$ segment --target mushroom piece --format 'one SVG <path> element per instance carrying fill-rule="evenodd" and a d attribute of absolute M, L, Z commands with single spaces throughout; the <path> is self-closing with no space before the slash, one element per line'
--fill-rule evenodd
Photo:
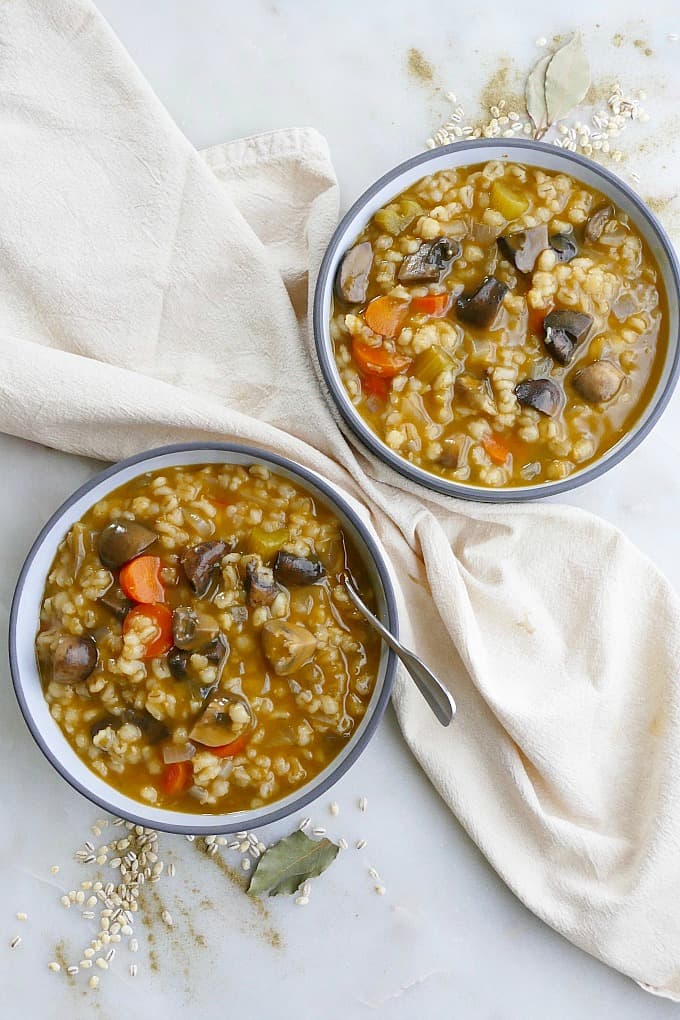
<path fill-rule="evenodd" d="M 443 273 L 449 269 L 452 263 L 462 255 L 462 249 L 459 242 L 444 237 L 440 237 L 430 241 L 423 243 L 415 253 L 408 255 L 403 259 L 398 275 L 399 281 L 403 283 L 428 282 L 439 281 Z"/>
<path fill-rule="evenodd" d="M 241 736 L 243 732 L 254 725 L 254 713 L 248 700 L 243 694 L 229 693 L 212 697 L 189 733 L 189 738 L 208 747 L 219 747 L 230 743 Z"/>
<path fill-rule="evenodd" d="M 587 241 L 591 242 L 595 242 L 599 240 L 606 224 L 616 213 L 612 204 L 606 204 L 595 211 L 589 218 L 586 223 L 584 230 L 584 236 Z"/>
<path fill-rule="evenodd" d="M 455 395 L 473 410 L 494 415 L 498 413 L 497 407 L 489 379 L 487 376 L 480 378 L 469 373 L 465 373 L 457 377 L 455 384 Z"/>
<path fill-rule="evenodd" d="M 289 553 L 282 550 L 276 556 L 273 570 L 274 576 L 278 581 L 287 586 L 304 585 L 312 584 L 322 579 L 327 574 L 324 565 L 319 561 Z"/>
<path fill-rule="evenodd" d="M 565 365 L 569 363 L 573 356 L 576 346 L 585 339 L 593 323 L 593 318 L 589 314 L 567 310 L 556 310 L 548 314 L 544 321 L 544 342 L 547 349 L 559 363 Z"/>
<path fill-rule="evenodd" d="M 316 648 L 316 637 L 300 625 L 293 625 L 277 620 L 270 620 L 264 624 L 262 629 L 263 651 L 277 676 L 287 676 L 294 673 L 310 660 Z"/>
<path fill-rule="evenodd" d="M 553 417 L 559 413 L 564 404 L 564 397 L 562 392 L 552 380 L 546 379 L 533 379 L 520 382 L 515 388 L 514 392 L 519 402 L 524 405 L 529 406 L 549 417 Z"/>
<path fill-rule="evenodd" d="M 167 658 L 167 662 L 170 672 L 175 679 L 180 680 L 186 679 L 191 655 L 189 651 L 173 647 L 168 653 Z"/>
<path fill-rule="evenodd" d="M 549 239 L 549 245 L 556 255 L 557 263 L 567 263 L 577 256 L 578 249 L 572 234 L 554 234 Z"/>
<path fill-rule="evenodd" d="M 624 378 L 624 374 L 616 365 L 606 360 L 597 360 L 579 370 L 573 378 L 573 385 L 580 396 L 590 403 L 598 403 L 605 402 L 611 399 L 618 393 Z"/>
<path fill-rule="evenodd" d="M 97 600 L 101 604 L 111 611 L 118 620 L 123 621 L 133 606 L 133 602 L 127 598 L 119 585 L 113 585 L 108 591 Z"/>
<path fill-rule="evenodd" d="M 96 667 L 99 655 L 96 643 L 91 636 L 77 636 L 69 634 L 62 634 L 59 638 L 53 653 L 52 664 L 52 680 L 57 683 L 68 684 L 75 684 L 85 681 Z"/>
<path fill-rule="evenodd" d="M 543 223 L 533 227 L 511 233 L 498 238 L 497 243 L 504 257 L 513 264 L 518 271 L 524 274 L 532 272 L 539 254 L 550 246 L 548 238 L 547 225 Z"/>
<path fill-rule="evenodd" d="M 214 571 L 220 561 L 227 551 L 227 544 L 222 541 L 208 541 L 189 548 L 184 554 L 181 561 L 185 574 L 195 593 L 200 597 L 205 596 L 210 587 Z"/>
<path fill-rule="evenodd" d="M 363 303 L 366 299 L 370 272 L 373 262 L 373 251 L 371 243 L 366 241 L 350 249 L 343 257 L 336 279 L 336 291 L 339 297 L 351 304 Z"/>
<path fill-rule="evenodd" d="M 137 726 L 145 736 L 149 744 L 153 745 L 167 738 L 170 734 L 168 727 L 161 721 L 157 719 L 149 712 L 145 709 L 139 710 L 132 708 L 127 708 L 123 713 L 123 721 Z"/>
<path fill-rule="evenodd" d="M 213 665 L 221 665 L 226 659 L 230 652 L 230 646 L 225 634 L 219 633 L 216 637 L 200 650 L 200 654 L 206 658 Z"/>
<path fill-rule="evenodd" d="M 281 589 L 274 578 L 274 572 L 271 567 L 262 566 L 250 560 L 246 567 L 245 588 L 246 586 L 248 605 L 252 607 L 271 605 Z"/>
<path fill-rule="evenodd" d="M 175 647 L 183 650 L 198 651 L 215 637 L 219 631 L 219 626 L 216 620 L 207 614 L 196 612 L 192 607 L 180 606 L 173 611 L 172 623 L 173 639 Z"/>
<path fill-rule="evenodd" d="M 117 569 L 140 554 L 155 542 L 158 536 L 155 531 L 135 521 L 122 519 L 109 523 L 100 533 L 98 541 L 98 551 L 101 562 L 109 569 Z"/>
<path fill-rule="evenodd" d="M 491 325 L 496 317 L 508 289 L 505 284 L 493 276 L 485 277 L 480 287 L 471 295 L 458 298 L 456 302 L 456 311 L 460 320 L 470 325 L 480 327 L 487 327 Z"/>

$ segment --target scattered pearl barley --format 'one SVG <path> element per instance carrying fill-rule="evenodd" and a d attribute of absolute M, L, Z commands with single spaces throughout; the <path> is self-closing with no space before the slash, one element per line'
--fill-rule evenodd
<path fill-rule="evenodd" d="M 16 919 L 19 921 L 27 921 L 28 917 L 27 913 L 21 911 L 16 913 Z"/>
<path fill-rule="evenodd" d="M 55 961 L 52 961 L 47 964 L 49 970 L 56 973 L 60 971 L 61 967 L 59 963 Z"/>

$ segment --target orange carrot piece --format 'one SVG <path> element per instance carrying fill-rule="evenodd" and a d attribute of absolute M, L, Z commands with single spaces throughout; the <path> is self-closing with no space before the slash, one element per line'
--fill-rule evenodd
<path fill-rule="evenodd" d="M 166 605 L 158 603 L 156 604 L 141 604 L 136 606 L 127 614 L 123 626 L 123 634 L 127 633 L 135 621 L 143 617 L 154 623 L 158 631 L 151 639 L 144 649 L 144 658 L 148 659 L 161 656 L 173 646 L 172 619 L 172 612 Z"/>
<path fill-rule="evenodd" d="M 440 316 L 446 313 L 451 305 L 452 297 L 451 293 L 439 293 L 437 294 L 429 294 L 422 296 L 416 296 L 412 298 L 410 308 L 412 312 L 436 316 Z"/>
<path fill-rule="evenodd" d="M 388 338 L 393 338 L 398 334 L 407 318 L 409 310 L 409 306 L 407 302 L 388 295 L 384 295 L 373 299 L 366 308 L 364 315 L 366 323 L 373 332 Z"/>
<path fill-rule="evenodd" d="M 241 753 L 247 745 L 250 737 L 250 733 L 246 733 L 227 744 L 216 747 L 207 748 L 208 751 L 219 758 L 233 757 Z"/>
<path fill-rule="evenodd" d="M 161 561 L 158 556 L 142 555 L 130 561 L 121 568 L 119 577 L 120 585 L 126 596 L 135 602 L 149 604 L 165 602 L 165 593 L 163 584 L 160 577 Z"/>
<path fill-rule="evenodd" d="M 404 355 L 389 351 L 382 347 L 372 347 L 354 338 L 352 344 L 352 355 L 362 372 L 367 375 L 376 376 L 387 379 L 392 378 L 407 368 L 411 363 L 411 359 Z"/>
<path fill-rule="evenodd" d="M 165 766 L 161 779 L 163 791 L 169 796 L 176 796 L 183 792 L 192 784 L 193 778 L 193 767 L 190 761 L 182 761 L 184 762 L 172 763 Z"/>
<path fill-rule="evenodd" d="M 506 462 L 507 458 L 511 451 L 502 438 L 492 433 L 485 436 L 481 442 L 487 454 L 495 464 L 502 465 Z"/>

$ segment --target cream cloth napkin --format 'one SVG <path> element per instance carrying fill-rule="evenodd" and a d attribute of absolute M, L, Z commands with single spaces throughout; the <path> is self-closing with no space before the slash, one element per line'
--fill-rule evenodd
<path fill-rule="evenodd" d="M 282 452 L 332 479 L 361 504 L 388 551 L 399 578 L 403 635 L 449 684 L 459 704 L 459 717 L 448 730 L 441 729 L 408 679 L 400 676 L 394 700 L 405 738 L 442 796 L 489 860 L 524 903 L 571 941 L 660 994 L 680 998 L 680 703 L 678 692 L 680 605 L 665 579 L 615 528 L 581 511 L 550 505 L 486 508 L 418 491 L 348 445 L 318 387 L 306 317 L 316 268 L 335 222 L 339 197 L 325 142 L 311 129 L 276 132 L 198 152 L 183 137 L 93 7 L 83 0 L 17 0 L 0 5 L 0 365 L 0 429 L 58 448 L 112 460 L 158 444 L 188 439 L 242 439 Z"/>

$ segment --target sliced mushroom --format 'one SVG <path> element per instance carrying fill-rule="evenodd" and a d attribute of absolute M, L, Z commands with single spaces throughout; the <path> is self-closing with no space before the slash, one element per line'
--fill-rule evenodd
<path fill-rule="evenodd" d="M 497 414 L 497 408 L 489 380 L 487 376 L 480 378 L 469 373 L 465 373 L 457 377 L 455 384 L 455 395 L 473 410 L 479 411 L 490 414 Z"/>
<path fill-rule="evenodd" d="M 174 679 L 185 680 L 188 674 L 189 663 L 191 655 L 189 651 L 173 647 L 168 653 L 167 659 L 168 667 Z"/>
<path fill-rule="evenodd" d="M 589 242 L 594 242 L 598 241 L 602 234 L 606 223 L 614 216 L 615 212 L 614 207 L 610 204 L 606 204 L 595 211 L 589 218 L 586 223 L 584 230 L 584 237 Z"/>
<path fill-rule="evenodd" d="M 555 253 L 558 263 L 567 263 L 577 256 L 578 249 L 572 234 L 554 234 L 549 239 L 549 243 L 550 247 Z"/>
<path fill-rule="evenodd" d="M 472 295 L 460 297 L 456 302 L 456 310 L 459 319 L 468 324 L 479 327 L 489 327 L 495 319 L 508 289 L 504 283 L 490 275 Z"/>
<path fill-rule="evenodd" d="M 101 562 L 110 569 L 117 569 L 150 547 L 158 537 L 155 531 L 135 521 L 122 519 L 112 522 L 103 529 L 99 536 L 98 543 L 98 551 Z"/>
<path fill-rule="evenodd" d="M 515 394 L 519 402 L 524 405 L 529 406 L 549 417 L 553 417 L 558 414 L 564 405 L 564 397 L 562 392 L 552 380 L 546 379 L 530 379 L 519 383 L 515 388 Z"/>
<path fill-rule="evenodd" d="M 52 680 L 57 683 L 70 684 L 76 684 L 85 681 L 95 669 L 99 658 L 97 646 L 92 637 L 63 634 L 58 639 L 52 658 Z"/>
<path fill-rule="evenodd" d="M 469 450 L 472 444 L 472 439 L 467 435 L 460 433 L 443 442 L 443 450 L 436 462 L 441 466 L 448 469 L 454 470 L 465 466 L 467 462 L 467 458 Z"/>
<path fill-rule="evenodd" d="M 279 592 L 280 588 L 275 579 L 273 569 L 251 561 L 246 566 L 245 588 L 246 586 L 248 604 L 252 607 L 271 605 Z"/>
<path fill-rule="evenodd" d="M 320 561 L 296 555 L 282 550 L 276 556 L 273 570 L 275 578 L 285 586 L 305 585 L 312 584 L 322 579 L 326 574 L 325 568 Z"/>
<path fill-rule="evenodd" d="M 198 651 L 215 637 L 219 631 L 219 626 L 216 620 L 207 614 L 197 612 L 192 607 L 180 606 L 173 611 L 172 625 L 174 645 L 179 649 L 193 651 Z"/>
<path fill-rule="evenodd" d="M 139 710 L 132 708 L 127 708 L 123 713 L 123 721 L 134 725 L 138 727 L 144 735 L 149 743 L 153 745 L 167 738 L 170 734 L 168 727 L 161 721 L 157 719 L 149 712 L 145 709 Z"/>
<path fill-rule="evenodd" d="M 344 256 L 341 262 L 336 279 L 336 291 L 339 297 L 351 304 L 363 303 L 366 299 L 370 272 L 373 262 L 373 249 L 371 243 L 366 241 L 350 249 Z"/>
<path fill-rule="evenodd" d="M 639 311 L 639 302 L 630 291 L 624 291 L 618 295 L 612 304 L 611 309 L 619 322 L 623 322 L 629 317 Z"/>
<path fill-rule="evenodd" d="M 434 240 L 423 243 L 415 253 L 408 255 L 403 259 L 398 275 L 399 281 L 403 283 L 428 282 L 440 281 L 443 273 L 449 269 L 452 263 L 462 255 L 462 249 L 459 242 L 448 238 L 441 237 Z"/>
<path fill-rule="evenodd" d="M 229 743 L 241 736 L 243 732 L 252 727 L 254 723 L 254 715 L 251 705 L 245 696 L 234 693 L 230 693 L 212 697 L 189 733 L 190 739 L 209 747 L 218 747 Z"/>
<path fill-rule="evenodd" d="M 525 274 L 532 272 L 537 259 L 541 252 L 549 247 L 547 225 L 544 223 L 524 230 L 518 231 L 499 237 L 497 243 L 504 257 L 513 264 L 518 271 Z"/>
<path fill-rule="evenodd" d="M 280 676 L 286 676 L 294 673 L 310 660 L 316 648 L 316 638 L 306 629 L 298 625 L 293 625 L 277 620 L 266 621 L 262 629 L 263 648 L 265 654 L 276 674 Z"/>
<path fill-rule="evenodd" d="M 579 370 L 573 377 L 573 385 L 577 392 L 589 403 L 598 403 L 605 402 L 611 399 L 618 393 L 624 378 L 624 373 L 614 364 L 606 360 L 597 360 Z"/>
<path fill-rule="evenodd" d="M 195 593 L 200 597 L 205 596 L 210 587 L 214 571 L 220 561 L 227 551 L 227 544 L 222 541 L 208 541 L 189 548 L 184 554 L 181 561 L 185 574 Z"/>
<path fill-rule="evenodd" d="M 133 602 L 127 598 L 119 585 L 113 585 L 108 591 L 97 600 L 101 604 L 111 611 L 117 619 L 123 621 L 133 606 Z"/>
<path fill-rule="evenodd" d="M 550 313 L 544 320 L 544 338 L 545 346 L 559 363 L 565 365 L 571 361 L 577 345 L 585 339 L 593 323 L 593 318 L 586 313 L 576 312 L 568 310 L 557 310 Z"/>
<path fill-rule="evenodd" d="M 211 664 L 220 666 L 226 659 L 230 652 L 230 646 L 225 634 L 219 633 L 216 637 L 200 650 L 200 654 L 206 658 Z"/>

